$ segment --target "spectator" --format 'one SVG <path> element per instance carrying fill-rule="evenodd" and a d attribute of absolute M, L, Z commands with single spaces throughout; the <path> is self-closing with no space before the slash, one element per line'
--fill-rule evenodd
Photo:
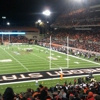
<path fill-rule="evenodd" d="M 94 100 L 100 100 L 100 95 L 96 95 L 94 98 L 96 99 Z"/>
<path fill-rule="evenodd" d="M 86 100 L 95 100 L 93 94 L 93 92 L 89 92 L 87 97 Z"/>
<path fill-rule="evenodd" d="M 4 93 L 3 98 L 5 100 L 14 100 L 14 93 L 12 88 L 11 87 L 7 87 Z"/>

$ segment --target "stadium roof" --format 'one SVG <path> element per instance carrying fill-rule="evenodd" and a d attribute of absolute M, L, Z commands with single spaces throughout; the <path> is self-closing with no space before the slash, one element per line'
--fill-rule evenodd
<path fill-rule="evenodd" d="M 0 31 L 3 32 L 1 31 L 5 32 L 10 31 L 17 32 L 21 31 L 19 32 L 28 32 L 29 31 L 34 32 L 38 32 L 39 30 L 39 29 L 32 27 L 0 27 Z"/>

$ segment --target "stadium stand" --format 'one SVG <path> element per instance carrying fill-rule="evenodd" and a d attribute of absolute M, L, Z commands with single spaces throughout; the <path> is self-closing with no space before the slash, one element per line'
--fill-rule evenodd
<path fill-rule="evenodd" d="M 91 6 L 93 7 L 81 9 L 74 11 L 67 13 L 69 12 L 65 12 L 60 16 L 58 17 L 53 25 L 56 26 L 65 26 L 69 27 L 69 26 L 73 27 L 83 25 L 87 26 L 86 25 L 92 26 L 99 25 L 100 25 L 100 12 L 99 14 L 100 9 L 97 10 L 97 8 L 100 6 Z"/>
<path fill-rule="evenodd" d="M 66 8 L 60 16 L 59 15 L 55 22 L 50 26 L 55 29 L 54 30 L 54 31 L 47 36 L 48 37 L 41 42 L 44 43 L 49 43 L 50 41 L 49 37 L 51 36 L 52 38 L 52 48 L 59 51 L 65 51 L 62 49 L 65 49 L 64 46 L 67 46 L 67 37 L 69 37 L 69 47 L 74 48 L 79 51 L 78 49 L 80 49 L 88 52 L 84 52 L 87 53 L 87 58 L 91 52 L 95 52 L 95 56 L 100 55 L 99 52 L 100 54 L 100 28 L 99 30 L 100 24 L 100 5 L 96 4 L 96 5 L 91 4 L 90 6 L 83 8 L 85 7 L 78 9 L 80 8 L 76 9 L 71 8 L 73 9 L 68 10 Z M 60 45 L 58 47 L 56 46 L 55 48 L 54 44 Z M 49 47 L 49 44 L 46 44 L 47 47 Z M 82 52 L 81 50 L 80 52 Z M 61 45 L 63 46 L 60 46 Z"/>
<path fill-rule="evenodd" d="M 65 82 L 64 85 L 59 85 L 61 84 L 57 83 L 56 86 L 52 87 L 49 88 L 44 86 L 40 84 L 37 89 L 38 90 L 36 90 L 29 88 L 28 88 L 26 92 L 24 91 L 22 91 L 22 92 L 18 94 L 14 93 L 13 89 L 11 87 L 7 87 L 3 95 L 1 93 L 1 100 L 3 99 L 4 100 L 100 100 L 100 82 L 96 82 L 92 81 L 88 83 L 84 82 L 84 79 L 82 79 L 82 82 L 81 80 L 79 84 L 77 79 L 75 84 Z"/>
<path fill-rule="evenodd" d="M 69 46 L 72 47 L 81 49 L 86 50 L 98 52 L 100 52 L 100 47 L 99 49 L 100 45 L 99 43 L 100 43 L 99 37 L 100 39 L 100 31 L 68 31 L 64 30 L 66 31 L 62 30 L 64 31 L 58 31 L 54 33 L 56 34 L 51 34 L 52 39 L 52 43 L 59 44 L 65 46 L 67 41 L 66 42 L 67 35 L 69 38 Z M 49 37 L 48 35 L 48 38 L 43 41 L 50 43 L 48 42 L 50 42 Z"/>
<path fill-rule="evenodd" d="M 99 6 L 91 6 L 91 7 L 83 9 L 76 10 L 69 13 L 65 13 L 58 17 L 54 24 L 53 23 L 52 27 L 59 27 L 60 29 L 55 30 L 54 32 L 48 35 L 47 36 L 46 38 L 41 41 L 38 41 L 38 44 L 43 46 L 48 47 L 50 46 L 50 41 L 49 37 L 52 36 L 52 49 L 57 50 L 63 52 L 65 52 L 63 47 L 66 46 L 67 46 L 67 41 L 66 39 L 68 35 L 69 39 L 69 46 L 72 48 L 76 48 L 76 50 L 80 50 L 78 49 L 89 51 L 94 53 L 95 52 L 100 53 L 100 30 L 98 27 L 100 24 L 100 19 Z M 36 90 L 29 88 L 28 87 L 27 91 L 22 91 L 21 93 L 17 94 L 9 87 L 5 90 L 4 95 L 1 95 L 1 100 L 3 99 L 4 100 L 100 100 L 100 82 L 95 82 L 97 81 L 93 80 L 90 82 L 84 82 L 83 78 L 81 81 L 80 78 L 78 82 L 78 79 L 75 83 L 75 84 L 65 82 L 64 85 L 56 84 L 58 85 L 49 88 L 42 85 L 38 85 L 40 86 Z M 28 40 L 26 37 L 22 36 L 11 36 L 11 42 L 20 43 L 28 42 Z M 87 26 L 88 24 L 88 28 L 92 28 L 89 30 L 75 30 L 76 27 L 83 28 L 83 25 Z M 60 26 L 63 28 L 66 26 L 66 28 L 70 27 L 72 29 L 61 29 Z M 9 39 L 5 37 L 4 40 L 6 41 Z M 70 50 L 70 53 L 74 53 Z M 0 37 L 0 42 L 2 41 Z M 84 55 L 85 58 L 85 53 Z M 95 56 L 96 58 L 96 53 Z M 74 26 L 74 30 L 73 28 Z M 86 53 L 88 52 L 84 52 Z M 9 95 L 8 93 L 9 91 Z M 10 95 L 10 99 L 9 97 Z"/>
<path fill-rule="evenodd" d="M 29 40 L 24 36 L 16 36 L 12 35 L 14 36 L 10 36 L 10 42 L 13 43 L 28 43 Z M 3 41 L 9 41 L 9 37 L 8 36 L 4 36 Z M 0 37 L 0 42 L 2 42 L 2 37 Z"/>

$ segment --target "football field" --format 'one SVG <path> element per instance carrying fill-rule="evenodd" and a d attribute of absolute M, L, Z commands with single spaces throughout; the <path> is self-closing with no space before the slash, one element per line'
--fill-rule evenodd
<path fill-rule="evenodd" d="M 86 58 L 85 59 L 83 58 L 78 57 L 70 55 L 69 56 L 65 54 L 55 51 L 52 50 L 51 53 L 51 57 L 50 54 L 50 50 L 47 48 L 42 47 L 35 45 L 13 45 L 9 46 L 0 46 L 0 74 L 18 73 L 24 72 L 28 72 L 43 71 L 49 70 L 62 68 L 69 69 L 74 68 L 72 69 L 79 68 L 87 68 L 96 67 L 100 66 L 100 63 L 94 62 L 93 59 L 90 60 Z M 26 49 L 32 49 L 32 51 L 26 51 Z"/>

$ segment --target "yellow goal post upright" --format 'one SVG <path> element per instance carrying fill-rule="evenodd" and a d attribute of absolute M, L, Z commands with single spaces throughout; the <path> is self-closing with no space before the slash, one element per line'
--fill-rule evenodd
<path fill-rule="evenodd" d="M 64 69 L 68 69 L 69 67 L 69 59 L 70 61 L 69 56 L 69 37 L 67 35 L 66 41 L 67 39 L 66 43 L 67 41 L 66 50 L 67 50 L 66 53 L 66 67 L 63 67 L 59 66 L 59 68 Z M 52 53 L 51 55 L 52 48 L 51 44 L 52 45 L 51 35 L 50 37 L 50 42 L 49 44 L 50 46 L 49 45 L 50 49 L 49 47 L 50 51 L 49 59 L 50 57 L 49 62 L 49 69 L 58 69 L 58 67 L 56 68 L 52 68 L 52 55 L 51 57 Z"/>

